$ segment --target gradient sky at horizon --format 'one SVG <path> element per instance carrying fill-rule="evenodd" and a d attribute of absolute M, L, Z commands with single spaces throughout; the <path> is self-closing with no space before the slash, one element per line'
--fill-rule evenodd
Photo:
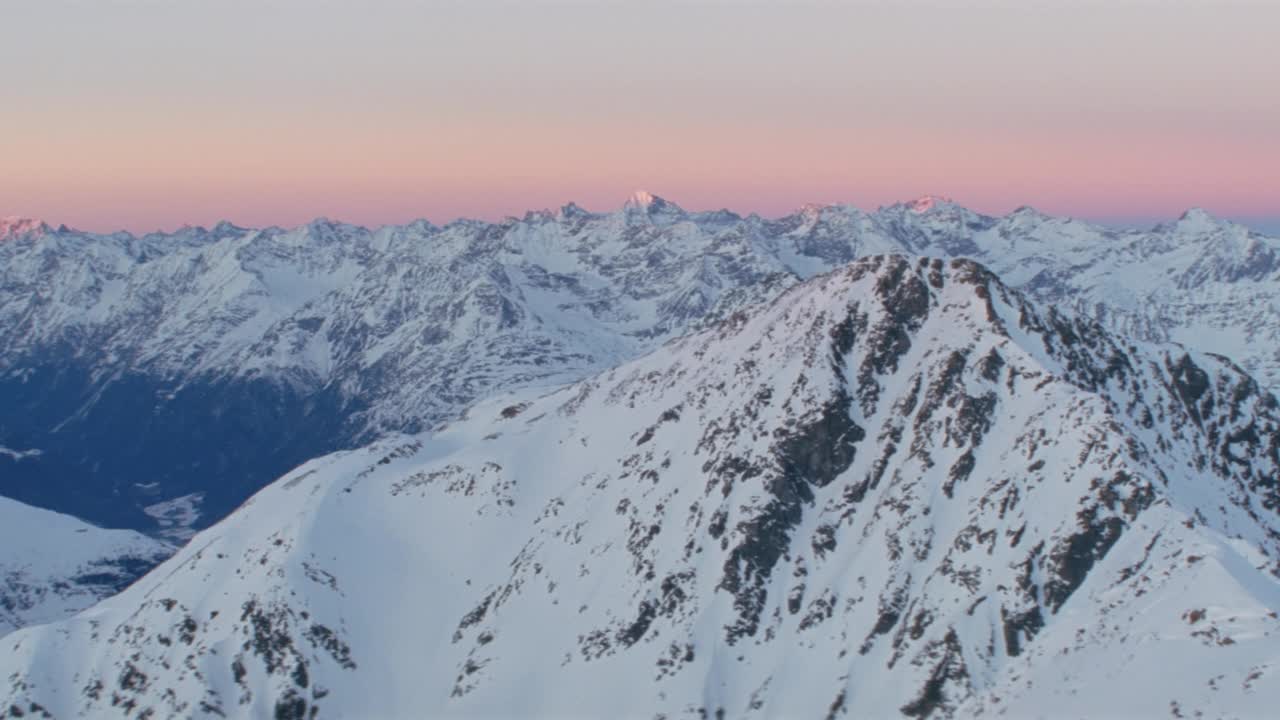
<path fill-rule="evenodd" d="M 807 202 L 846 202 L 869 208 L 933 192 L 991 214 L 1030 204 L 1044 211 L 1130 225 L 1174 217 L 1191 205 L 1280 232 L 1280 3 L 1221 0 L 1050 0 L 750 2 L 660 0 L 656 2 L 221 0 L 6 0 L 0 7 L 0 215 L 21 214 L 87 229 L 147 231 L 228 219 L 243 225 L 292 225 L 320 216 L 373 225 L 415 219 L 496 218 L 573 201 L 592 209 L 615 208 L 635 188 L 646 188 L 693 210 L 724 207 L 776 216 Z"/>

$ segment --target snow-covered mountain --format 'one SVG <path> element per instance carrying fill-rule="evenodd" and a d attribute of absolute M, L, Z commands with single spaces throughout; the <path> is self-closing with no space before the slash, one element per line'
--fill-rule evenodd
<path fill-rule="evenodd" d="M 1030 302 L 975 262 L 876 255 L 789 289 L 766 306 L 730 314 L 710 328 L 557 391 L 527 389 L 475 405 L 465 418 L 434 433 L 396 437 L 308 462 L 277 481 L 127 591 L 66 622 L 21 630 L 0 641 L 0 704 L 50 716 L 274 717 L 571 716 L 715 717 L 1270 716 L 1280 699 L 1280 411 L 1274 397 L 1226 358 L 1128 339 L 1093 321 Z"/>
<path fill-rule="evenodd" d="M 454 417 L 474 400 L 507 389 L 572 381 L 638 356 L 660 343 L 860 256 L 889 252 L 977 258 L 1039 300 L 1079 309 L 1131 334 L 1228 354 L 1270 387 L 1280 378 L 1280 269 L 1275 258 L 1280 242 L 1195 212 L 1147 232 L 1115 231 L 1022 209 L 1000 219 L 979 215 L 940 198 L 927 198 L 866 213 L 847 206 L 808 206 L 782 219 L 685 210 L 659 197 L 639 192 L 615 213 L 590 213 L 574 205 L 495 223 L 461 220 L 439 228 L 424 222 L 373 230 L 321 220 L 294 229 L 244 229 L 226 223 L 163 235 L 93 235 L 12 218 L 0 231 L 0 444 L 44 449 L 42 457 L 15 465 L 0 456 L 0 493 L 109 525 L 156 531 L 156 517 L 178 504 L 196 528 L 219 519 L 265 483 L 304 460 L 394 432 L 415 432 Z M 167 527 L 176 537 L 191 530 L 174 521 Z"/>
<path fill-rule="evenodd" d="M 68 516 L 29 506 L 0 496 L 0 637 L 20 627 L 64 619 L 121 590 L 174 552 L 175 547 L 132 531 L 100 529 Z"/>

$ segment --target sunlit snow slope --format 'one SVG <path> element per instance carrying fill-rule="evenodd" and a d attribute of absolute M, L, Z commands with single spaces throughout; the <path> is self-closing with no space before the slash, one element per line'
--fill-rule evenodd
<path fill-rule="evenodd" d="M 538 715 L 878 717 L 1152 715 L 1267 717 L 1280 702 L 1279 412 L 1274 398 L 1228 360 L 1169 346 L 1141 345 L 1030 302 L 974 262 L 875 256 L 790 289 L 773 302 L 549 395 L 527 390 L 483 404 L 437 434 L 394 438 L 309 462 L 276 482 L 134 586 L 70 621 L 18 631 L 0 642 L 0 706 L 70 716 L 379 717 Z"/>

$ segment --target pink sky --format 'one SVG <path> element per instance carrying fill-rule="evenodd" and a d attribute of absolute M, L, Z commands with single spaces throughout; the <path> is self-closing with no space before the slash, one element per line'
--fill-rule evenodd
<path fill-rule="evenodd" d="M 431 2 L 303 3 L 299 0 L 202 2 L 17 0 L 5 4 L 6 41 L 0 44 L 0 215 L 23 214 L 93 230 L 148 230 L 229 219 L 245 225 L 294 224 L 321 216 L 374 225 L 425 217 L 440 223 L 459 216 L 494 218 L 572 201 L 593 209 L 614 209 L 634 188 L 647 188 L 692 209 L 727 207 L 777 216 L 806 202 L 847 202 L 868 208 L 933 192 L 994 214 L 1028 203 L 1048 212 L 1111 220 L 1172 218 L 1191 205 L 1265 225 L 1280 219 L 1280 49 L 1280 3 L 1177 0 L 1162 2 L 711 2 Z"/>

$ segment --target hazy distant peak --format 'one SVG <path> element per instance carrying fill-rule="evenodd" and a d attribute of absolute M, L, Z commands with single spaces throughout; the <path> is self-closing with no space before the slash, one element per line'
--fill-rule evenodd
<path fill-rule="evenodd" d="M 641 211 L 647 213 L 653 213 L 666 211 L 671 212 L 682 212 L 681 208 L 675 204 L 663 198 L 644 190 L 635 190 L 623 205 L 623 210 L 634 211 Z"/>
<path fill-rule="evenodd" d="M 646 209 L 661 199 L 645 190 L 636 190 L 629 196 L 628 200 L 624 203 L 624 207 Z"/>
<path fill-rule="evenodd" d="M 538 224 L 556 221 L 557 214 L 548 209 L 540 209 L 532 210 L 526 211 L 520 222 L 531 224 Z"/>
<path fill-rule="evenodd" d="M 49 232 L 50 228 L 45 222 L 31 218 L 19 216 L 0 217 L 0 239 L 15 237 L 33 232 L 44 233 Z"/>
<path fill-rule="evenodd" d="M 850 206 L 838 203 L 805 203 L 797 209 L 798 213 L 805 215 L 819 215 L 825 212 L 832 211 L 851 210 L 858 211 Z"/>
<path fill-rule="evenodd" d="M 558 214 L 562 218 L 568 218 L 589 215 L 590 213 L 575 202 L 571 201 L 561 207 Z"/>
<path fill-rule="evenodd" d="M 1199 207 L 1191 207 L 1184 212 L 1178 219 L 1177 224 L 1181 226 L 1200 228 L 1218 226 L 1222 225 L 1224 222 L 1204 209 Z"/>
<path fill-rule="evenodd" d="M 906 207 L 917 214 L 922 214 L 938 208 L 950 206 L 955 206 L 954 201 L 948 197 L 936 195 L 924 195 L 906 203 Z"/>
<path fill-rule="evenodd" d="M 1055 220 L 1054 217 L 1046 214 L 1029 205 L 1024 205 L 1017 208 L 1007 215 L 1006 218 L 1011 221 L 1026 223 L 1038 223 Z"/>
<path fill-rule="evenodd" d="M 943 215 L 952 215 L 958 213 L 974 213 L 971 210 L 957 203 L 951 198 L 940 195 L 922 195 L 912 200 L 879 207 L 879 212 L 895 216 L 919 216 L 927 218 Z"/>
<path fill-rule="evenodd" d="M 1247 234 L 1247 229 L 1232 222 L 1218 217 L 1199 207 L 1191 207 L 1182 213 L 1175 221 L 1163 222 L 1155 226 L 1154 231 L 1170 231 L 1181 234 L 1204 235 L 1213 235 L 1222 230 L 1235 227 Z"/>

